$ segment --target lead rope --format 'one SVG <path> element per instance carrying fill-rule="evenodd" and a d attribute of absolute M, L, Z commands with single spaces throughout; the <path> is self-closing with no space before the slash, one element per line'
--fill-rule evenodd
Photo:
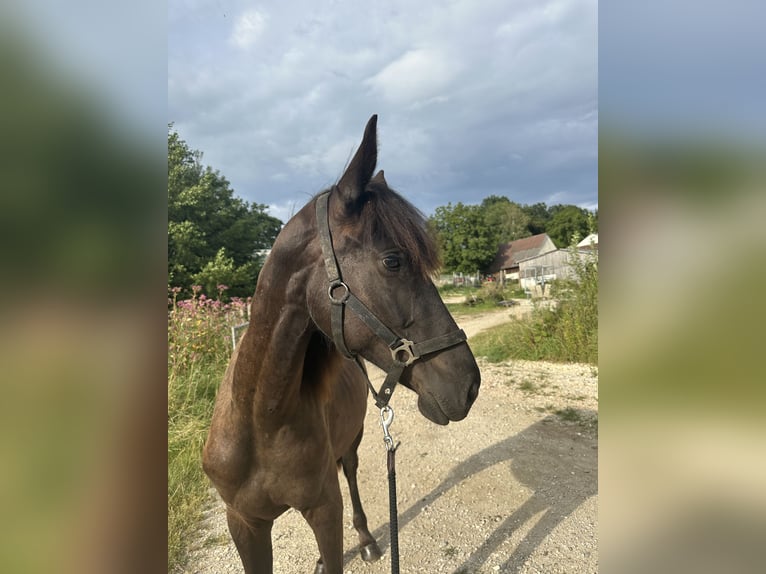
<path fill-rule="evenodd" d="M 392 574 L 399 574 L 398 519 L 396 492 L 395 453 L 400 443 L 395 444 L 389 430 L 394 418 L 394 410 L 389 406 L 384 406 L 380 411 L 381 419 L 384 435 L 384 440 L 387 451 L 387 462 L 389 489 L 390 531 L 391 565 L 391 570 Z"/>

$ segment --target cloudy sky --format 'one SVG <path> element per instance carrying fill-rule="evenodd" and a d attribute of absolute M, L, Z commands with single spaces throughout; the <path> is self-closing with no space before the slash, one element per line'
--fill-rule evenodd
<path fill-rule="evenodd" d="M 597 207 L 598 47 L 597 2 L 588 0 L 469 0 L 404 2 L 335 1 L 243 2 L 236 0 L 170 0 L 168 27 L 168 120 L 192 148 L 203 151 L 203 163 L 221 171 L 241 198 L 268 205 L 271 213 L 284 221 L 314 194 L 336 181 L 361 138 L 364 125 L 373 112 L 378 114 L 379 163 L 389 183 L 428 215 L 447 202 L 479 203 L 486 195 L 504 195 L 520 203 L 574 204 L 591 209 Z"/>

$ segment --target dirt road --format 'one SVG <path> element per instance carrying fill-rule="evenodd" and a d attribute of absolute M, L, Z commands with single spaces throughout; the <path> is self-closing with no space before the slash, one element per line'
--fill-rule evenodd
<path fill-rule="evenodd" d="M 442 428 L 426 420 L 417 410 L 415 394 L 401 387 L 391 401 L 397 415 L 390 432 L 401 445 L 397 453 L 397 468 L 401 569 L 405 573 L 470 574 L 510 573 L 581 574 L 598 572 L 597 533 L 597 372 L 594 366 L 518 361 L 493 365 L 480 360 L 483 387 L 471 412 L 465 420 Z M 384 574 L 390 572 L 387 486 L 384 444 L 377 410 L 371 402 L 367 416 L 366 433 L 360 449 L 360 491 L 372 531 L 385 555 L 376 564 L 363 563 L 358 555 L 346 484 L 341 480 L 344 498 L 345 550 L 344 573 Z M 276 522 L 273 530 L 275 574 L 311 574 L 318 554 L 312 532 L 298 512 L 290 510 Z M 238 573 L 243 570 L 227 531 L 222 504 L 216 499 L 209 511 L 187 574 Z M 509 310 L 502 310 L 458 321 L 469 337 L 486 328 L 511 319 Z M 382 380 L 382 373 L 376 370 L 377 384 Z"/>

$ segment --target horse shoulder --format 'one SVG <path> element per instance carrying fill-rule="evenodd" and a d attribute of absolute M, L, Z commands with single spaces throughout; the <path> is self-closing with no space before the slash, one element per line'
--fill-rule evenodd
<path fill-rule="evenodd" d="M 239 486 L 247 479 L 252 461 L 252 425 L 245 409 L 234 401 L 232 387 L 234 368 L 238 353 L 235 351 L 222 381 L 216 398 L 209 433 L 203 449 L 202 463 L 205 472 L 214 484 L 226 502 L 230 502 L 234 497 Z"/>

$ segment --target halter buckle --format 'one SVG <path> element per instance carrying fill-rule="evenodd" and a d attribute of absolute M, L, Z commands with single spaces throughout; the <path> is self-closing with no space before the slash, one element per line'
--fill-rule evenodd
<path fill-rule="evenodd" d="M 405 366 L 409 365 L 420 357 L 414 353 L 413 347 L 414 343 L 412 341 L 405 339 L 400 339 L 397 346 L 390 349 L 392 357 L 395 362 Z M 404 353 L 404 357 L 400 356 Z"/>

